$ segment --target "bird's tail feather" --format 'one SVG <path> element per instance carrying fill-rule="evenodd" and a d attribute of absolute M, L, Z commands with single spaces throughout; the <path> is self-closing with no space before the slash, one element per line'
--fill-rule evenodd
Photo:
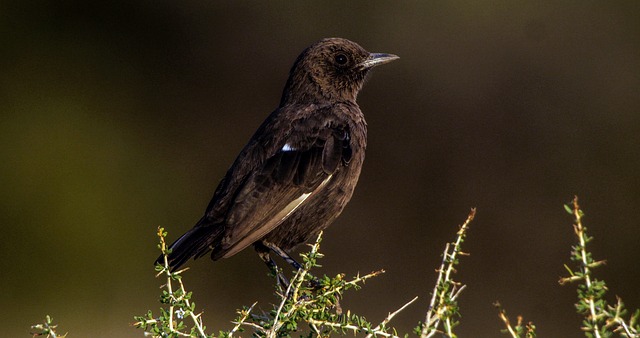
<path fill-rule="evenodd" d="M 204 225 L 204 218 L 202 218 L 195 227 L 188 231 L 168 247 L 172 250 L 168 257 L 168 263 L 172 272 L 178 269 L 192 257 L 196 259 L 208 253 L 212 248 L 215 243 L 219 242 L 223 227 L 214 225 Z M 164 258 L 162 254 L 154 263 L 164 265 Z"/>

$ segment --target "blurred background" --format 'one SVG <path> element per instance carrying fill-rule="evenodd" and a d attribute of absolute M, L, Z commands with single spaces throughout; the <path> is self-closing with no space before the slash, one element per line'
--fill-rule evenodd
<path fill-rule="evenodd" d="M 342 300 L 342 306 L 377 322 L 416 295 L 421 299 L 391 322 L 402 332 L 409 332 L 424 316 L 444 244 L 452 239 L 471 207 L 479 209 L 463 250 L 472 254 L 462 260 L 457 279 L 469 286 L 460 297 L 462 320 L 457 332 L 462 337 L 499 337 L 502 325 L 491 303 L 499 299 L 513 318 L 520 313 L 537 324 L 540 337 L 581 337 L 581 318 L 574 312 L 575 286 L 558 286 L 574 240 L 571 219 L 562 206 L 579 194 L 595 257 L 609 262 L 596 273 L 608 282 L 610 301 L 619 294 L 630 308 L 640 308 L 640 236 L 637 211 L 640 199 L 640 2 L 543 2 L 478 1 L 474 2 L 325 1 L 321 2 L 165 1 L 1 1 L 0 6 L 0 180 L 2 195 L 0 204 L 3 337 L 29 337 L 29 327 L 50 313 L 70 337 L 141 337 L 143 332 L 130 326 L 134 316 L 157 310 L 160 280 L 155 278 L 152 263 L 157 256 L 155 228 L 165 226 L 172 241 L 199 220 L 219 180 L 262 120 L 277 106 L 290 67 L 302 48 L 326 36 L 351 38 L 370 51 L 396 53 L 402 59 L 375 70 L 358 100 L 370 124 L 367 160 L 352 202 L 325 235 L 323 268 L 315 273 L 356 275 L 383 268 L 388 272 Z M 251 249 L 223 261 L 197 260 L 184 278 L 212 332 L 231 328 L 236 308 L 256 302 L 264 310 L 275 300 L 266 267 Z"/>

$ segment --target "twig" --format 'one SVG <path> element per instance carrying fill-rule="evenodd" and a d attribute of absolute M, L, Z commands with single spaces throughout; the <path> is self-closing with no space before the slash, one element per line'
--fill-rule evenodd
<path fill-rule="evenodd" d="M 494 306 L 498 309 L 500 318 L 504 323 L 510 335 L 514 338 L 519 338 L 519 336 L 516 332 L 512 326 L 508 317 L 505 310 L 504 309 L 498 301 L 494 302 Z M 521 321 L 521 317 L 519 317 L 519 325 Z"/>
<path fill-rule="evenodd" d="M 432 292 L 432 296 L 421 332 L 421 338 L 426 338 L 431 337 L 438 332 L 438 327 L 443 319 L 445 327 L 446 333 L 449 337 L 453 336 L 452 329 L 454 325 L 448 311 L 455 308 L 455 302 L 465 286 L 452 280 L 451 274 L 455 271 L 455 267 L 458 263 L 458 255 L 468 255 L 460 251 L 461 245 L 471 222 L 475 218 L 476 209 L 472 208 L 467 218 L 458 231 L 456 241 L 452 243 L 447 243 L 443 254 L 443 258 L 439 269 L 436 283 Z"/>
<path fill-rule="evenodd" d="M 233 334 L 239 330 L 241 325 L 245 324 L 245 321 L 251 313 L 251 312 L 257 303 L 258 302 L 254 302 L 248 309 L 240 311 L 239 314 L 241 315 L 239 319 L 237 321 L 233 322 L 235 325 L 229 332 L 228 338 L 233 338 Z"/>
<path fill-rule="evenodd" d="M 362 331 L 367 331 L 376 336 L 380 336 L 396 338 L 400 338 L 401 337 L 374 329 L 368 329 L 350 324 L 346 324 L 324 321 L 314 319 L 310 319 L 308 322 L 314 325 L 322 325 L 332 327 L 345 329 L 352 330 L 354 333 Z"/>
<path fill-rule="evenodd" d="M 379 330 L 383 327 L 390 322 L 390 320 L 394 317 L 400 312 L 402 311 L 411 304 L 415 302 L 418 298 L 417 296 L 411 300 L 397 310 L 392 313 L 389 313 L 387 317 L 379 324 L 373 329 L 374 331 Z M 364 338 L 368 338 L 372 337 L 372 333 L 370 333 Z"/>

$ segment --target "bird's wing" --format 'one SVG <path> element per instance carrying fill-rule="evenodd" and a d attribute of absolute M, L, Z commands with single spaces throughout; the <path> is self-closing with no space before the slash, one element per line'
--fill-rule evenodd
<path fill-rule="evenodd" d="M 220 200 L 227 199 L 224 203 L 215 202 L 216 195 L 208 211 L 218 215 L 217 208 L 225 208 L 225 232 L 220 244 L 214 248 L 213 259 L 231 256 L 266 235 L 308 200 L 308 198 L 325 187 L 341 164 L 347 164 L 351 157 L 351 149 L 348 125 L 326 117 L 331 115 L 317 109 L 306 113 L 283 111 L 272 115 L 259 129 L 250 142 L 241 153 L 221 184 L 227 187 L 220 187 L 216 193 Z M 227 204 L 226 208 L 221 204 Z"/>

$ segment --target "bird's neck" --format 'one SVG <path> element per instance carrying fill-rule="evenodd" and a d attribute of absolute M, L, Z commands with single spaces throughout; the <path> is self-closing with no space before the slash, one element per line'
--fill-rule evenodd
<path fill-rule="evenodd" d="M 357 91 L 349 92 L 338 91 L 334 88 L 328 88 L 310 79 L 306 81 L 294 80 L 290 77 L 283 91 L 280 103 L 281 108 L 283 106 L 295 104 L 332 104 L 344 102 L 356 103 Z"/>

